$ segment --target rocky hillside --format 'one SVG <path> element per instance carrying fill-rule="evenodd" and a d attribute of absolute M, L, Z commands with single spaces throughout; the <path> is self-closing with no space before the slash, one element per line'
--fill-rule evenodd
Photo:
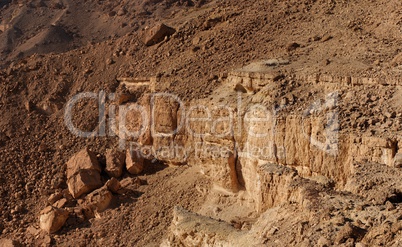
<path fill-rule="evenodd" d="M 126 246 L 398 246 L 401 239 L 402 186 L 400 180 L 402 159 L 400 132 L 401 128 L 402 18 L 401 1 L 323 1 L 319 0 L 253 1 L 165 0 L 115 1 L 30 0 L 26 1 L 0 1 L 0 185 L 0 245 Z M 78 136 L 74 129 L 93 134 Z"/>

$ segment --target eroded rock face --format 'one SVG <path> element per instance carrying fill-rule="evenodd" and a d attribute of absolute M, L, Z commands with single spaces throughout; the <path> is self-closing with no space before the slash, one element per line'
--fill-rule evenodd
<path fill-rule="evenodd" d="M 125 162 L 125 156 L 124 152 L 121 152 L 117 150 L 112 149 L 108 149 L 106 152 L 106 166 L 105 170 L 108 175 L 112 177 L 118 178 L 122 175 Z"/>
<path fill-rule="evenodd" d="M 88 193 L 102 186 L 101 178 L 100 175 L 101 169 L 94 153 L 85 148 L 73 156 L 67 163 L 67 180 L 68 188 L 71 194 L 74 198 L 78 198 L 84 194 Z"/>
<path fill-rule="evenodd" d="M 40 222 L 40 228 L 48 233 L 54 233 L 61 229 L 65 223 L 68 218 L 69 214 L 66 210 L 50 206 L 45 208 L 45 209 L 41 211 Z"/>

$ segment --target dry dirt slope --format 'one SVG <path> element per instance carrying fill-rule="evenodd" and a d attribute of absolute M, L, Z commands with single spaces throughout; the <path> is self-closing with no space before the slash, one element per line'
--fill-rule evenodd
<path fill-rule="evenodd" d="M 74 137 L 64 126 L 63 111 L 66 102 L 78 92 L 105 90 L 110 93 L 117 89 L 117 76 L 160 76 L 171 86 L 166 90 L 176 93 L 183 99 L 203 98 L 210 95 L 221 84 L 220 75 L 255 60 L 279 57 L 285 58 L 307 73 L 325 73 L 374 77 L 399 75 L 402 19 L 400 1 L 258 1 L 218 1 L 214 2 L 192 1 L 144 1 L 140 2 L 90 1 L 64 1 L 0 1 L 0 51 L 1 55 L 0 88 L 0 150 L 1 214 L 0 229 L 3 237 L 16 240 L 21 243 L 34 245 L 48 240 L 42 233 L 35 244 L 33 234 L 27 234 L 29 227 L 37 227 L 39 212 L 46 203 L 46 199 L 58 186 L 65 187 L 64 164 L 73 153 L 88 145 L 98 153 L 103 154 L 105 149 L 117 145 L 114 138 L 83 139 Z M 156 245 L 161 242 L 173 217 L 173 206 L 180 205 L 197 212 L 203 203 L 192 198 L 192 187 L 186 184 L 176 189 L 183 197 L 173 195 L 168 201 L 160 200 L 162 192 L 170 189 L 180 176 L 195 171 L 183 167 L 176 170 L 171 168 L 147 176 L 148 184 L 141 188 L 145 192 L 139 197 L 143 204 L 128 203 L 110 210 L 106 220 L 67 227 L 59 234 L 51 237 L 52 243 L 71 245 L 101 245 L 98 240 L 103 238 L 104 244 L 151 244 Z M 148 48 L 142 42 L 142 29 L 161 20 L 178 30 L 168 41 Z M 92 129 L 96 126 L 97 112 L 93 104 L 85 104 L 77 115 L 76 122 L 82 128 Z M 200 183 L 208 189 L 208 182 L 196 175 L 191 183 Z M 147 210 L 142 214 L 135 210 L 141 205 Z M 131 222 L 133 211 L 138 221 Z M 157 213 L 162 206 L 164 213 Z"/>

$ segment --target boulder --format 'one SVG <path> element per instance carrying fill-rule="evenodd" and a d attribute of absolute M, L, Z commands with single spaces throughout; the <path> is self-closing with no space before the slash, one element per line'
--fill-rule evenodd
<path fill-rule="evenodd" d="M 96 213 L 100 213 L 106 210 L 109 206 L 113 198 L 113 197 L 112 193 L 108 190 L 106 186 L 94 191 L 86 196 L 83 208 L 84 208 L 84 212 L 87 218 L 93 218 Z"/>
<path fill-rule="evenodd" d="M 135 150 L 127 150 L 126 155 L 126 167 L 129 173 L 134 175 L 138 175 L 139 174 L 143 171 L 144 167 L 144 160 L 140 153 Z"/>
<path fill-rule="evenodd" d="M 98 171 L 94 170 L 82 170 L 70 178 L 67 183 L 69 191 L 74 198 L 78 198 L 84 194 L 88 193 L 96 189 L 101 187 L 102 185 L 100 174 Z"/>
<path fill-rule="evenodd" d="M 163 41 L 165 38 L 165 37 L 173 35 L 176 31 L 175 29 L 168 26 L 162 23 L 157 25 L 152 28 L 145 31 L 144 42 L 146 46 L 151 46 Z"/>
<path fill-rule="evenodd" d="M 69 191 L 74 198 L 78 198 L 82 195 L 90 192 L 102 186 L 101 178 L 100 176 L 101 168 L 95 155 L 95 154 L 88 150 L 88 148 L 85 148 L 73 156 L 67 163 L 67 172 L 66 170 L 67 178 L 67 183 Z"/>
<path fill-rule="evenodd" d="M 115 178 L 111 178 L 113 179 L 108 180 L 105 185 L 106 185 L 106 186 L 110 191 L 114 193 L 119 193 L 117 192 L 121 189 L 121 185 L 120 182 Z"/>
<path fill-rule="evenodd" d="M 71 157 L 67 163 L 67 169 L 66 176 L 67 174 L 67 179 L 71 178 L 72 176 L 83 170 L 95 170 L 99 172 L 100 173 L 101 172 L 101 168 L 95 154 L 87 149 L 89 148 L 84 148 L 73 156 Z"/>
<path fill-rule="evenodd" d="M 108 149 L 106 153 L 106 166 L 105 170 L 107 174 L 111 177 L 119 178 L 122 174 L 125 161 L 125 156 L 124 152 L 121 152 L 117 150 L 112 149 Z"/>
<path fill-rule="evenodd" d="M 49 206 L 47 207 L 41 211 L 40 222 L 40 228 L 50 234 L 56 232 L 62 228 L 68 218 L 69 214 L 66 210 L 52 207 L 53 206 Z"/>

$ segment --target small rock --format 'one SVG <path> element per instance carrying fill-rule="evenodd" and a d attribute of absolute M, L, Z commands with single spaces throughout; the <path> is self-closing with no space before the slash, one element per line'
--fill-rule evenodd
<path fill-rule="evenodd" d="M 85 215 L 89 218 L 93 218 L 96 214 L 96 213 L 100 213 L 107 209 L 112 201 L 113 197 L 112 193 L 111 193 L 105 186 L 101 188 L 92 192 L 92 193 L 88 194 L 86 198 L 85 197 L 84 207 L 84 211 Z"/>
<path fill-rule="evenodd" d="M 300 47 L 300 44 L 293 42 L 289 44 L 288 44 L 286 48 L 286 49 L 288 52 L 293 51 Z"/>
<path fill-rule="evenodd" d="M 322 42 L 325 42 L 333 38 L 331 35 L 327 34 L 328 35 L 324 35 L 322 38 Z"/>
<path fill-rule="evenodd" d="M 17 242 L 13 240 L 9 239 L 0 239 L 0 246 L 3 247 L 14 247 L 19 246 Z"/>
<path fill-rule="evenodd" d="M 62 198 L 64 199 L 59 200 L 53 204 L 53 207 L 57 208 L 61 208 L 65 207 L 65 206 L 68 202 L 69 201 L 65 198 Z"/>
<path fill-rule="evenodd" d="M 331 241 L 330 241 L 324 237 L 323 236 L 318 240 L 317 245 L 319 247 L 327 247 L 332 246 Z"/>
<path fill-rule="evenodd" d="M 110 191 L 114 193 L 119 193 L 117 192 L 121 189 L 121 185 L 120 182 L 115 178 L 111 178 L 113 179 L 108 180 L 105 185 L 106 185 L 106 186 Z"/>
<path fill-rule="evenodd" d="M 119 9 L 119 11 L 117 13 L 118 16 L 122 16 L 126 14 L 127 12 L 128 11 L 124 8 L 123 8 Z"/>
<path fill-rule="evenodd" d="M 121 181 L 120 182 L 122 188 L 137 188 L 141 185 L 141 181 L 140 179 L 136 177 L 137 178 L 132 178 L 128 177 L 130 178 L 126 178 Z"/>
<path fill-rule="evenodd" d="M 143 171 L 144 167 L 144 160 L 140 153 L 134 150 L 127 150 L 126 155 L 126 167 L 129 173 L 134 175 L 138 175 L 139 174 Z"/>
<path fill-rule="evenodd" d="M 353 235 L 353 229 L 350 223 L 348 222 L 340 229 L 335 238 L 335 243 L 338 244 L 344 243 L 347 240 Z"/>
<path fill-rule="evenodd" d="M 25 108 L 28 112 L 32 112 L 34 109 L 35 105 L 30 101 L 26 101 L 25 104 Z"/>
<path fill-rule="evenodd" d="M 125 161 L 125 156 L 124 152 L 121 152 L 117 150 L 112 149 L 108 149 L 106 152 L 106 166 L 105 170 L 107 174 L 111 177 L 119 178 L 122 174 Z"/>
<path fill-rule="evenodd" d="M 115 62 L 113 59 L 109 58 L 106 60 L 106 64 L 109 65 L 116 63 Z"/>
<path fill-rule="evenodd" d="M 53 206 L 49 206 L 45 208 L 45 209 L 41 211 L 40 222 L 40 228 L 48 233 L 54 233 L 61 229 L 66 221 L 69 215 L 69 214 L 66 210 L 52 207 Z"/>
<path fill-rule="evenodd" d="M 394 158 L 394 165 L 392 165 L 396 168 L 401 168 L 402 166 L 402 153 L 397 153 Z"/>
<path fill-rule="evenodd" d="M 54 193 L 50 195 L 48 199 L 48 201 L 50 204 L 54 204 L 56 201 L 60 200 L 63 196 L 63 194 L 61 193 Z"/>
<path fill-rule="evenodd" d="M 387 210 L 390 211 L 394 210 L 395 208 L 395 207 L 390 201 L 386 201 L 385 205 Z"/>
<path fill-rule="evenodd" d="M 157 25 L 154 27 L 145 31 L 145 33 L 144 42 L 146 46 L 151 46 L 161 42 L 167 37 L 173 35 L 176 31 L 175 29 L 168 26 L 162 23 L 158 25 Z"/>

